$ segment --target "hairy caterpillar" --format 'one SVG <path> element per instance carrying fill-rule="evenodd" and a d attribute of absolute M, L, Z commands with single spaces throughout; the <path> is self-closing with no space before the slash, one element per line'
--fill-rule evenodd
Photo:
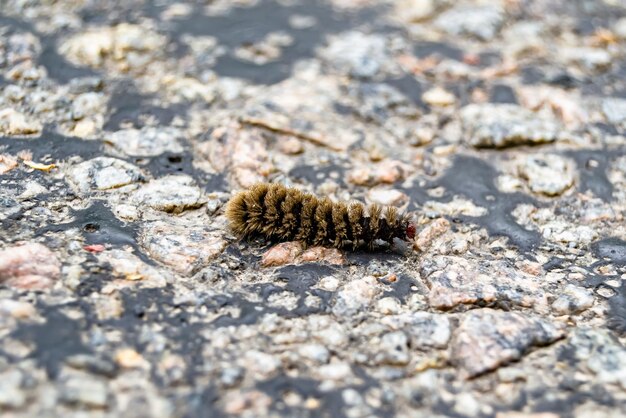
<path fill-rule="evenodd" d="M 270 240 L 283 241 L 297 240 L 309 245 L 332 246 L 338 248 L 363 248 L 371 250 L 379 240 L 392 245 L 395 237 L 407 241 L 412 240 L 415 236 L 416 229 L 415 225 L 407 214 L 399 214 L 397 208 L 374 205 L 366 206 L 360 203 L 334 203 L 328 198 L 320 198 L 293 188 L 289 188 L 279 184 L 259 183 L 247 190 L 240 192 L 231 198 L 226 207 L 226 215 L 235 234 L 243 238 L 260 236 Z"/>

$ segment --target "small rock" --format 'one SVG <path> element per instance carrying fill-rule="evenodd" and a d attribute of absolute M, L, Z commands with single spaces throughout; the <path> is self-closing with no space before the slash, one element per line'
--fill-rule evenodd
<path fill-rule="evenodd" d="M 170 175 L 150 182 L 135 192 L 131 199 L 135 204 L 148 206 L 153 209 L 173 213 L 180 213 L 186 210 L 200 207 L 206 200 L 201 189 L 195 185 L 195 181 L 190 176 L 184 175 Z"/>
<path fill-rule="evenodd" d="M 320 344 L 307 344 L 299 347 L 298 353 L 303 357 L 311 360 L 319 364 L 324 364 L 328 362 L 330 358 L 330 353 L 328 349 L 324 346 Z"/>
<path fill-rule="evenodd" d="M 277 371 L 281 367 L 281 362 L 279 358 L 273 355 L 254 350 L 250 350 L 245 353 L 245 361 L 246 365 L 245 369 L 259 374 L 263 376 L 267 376 Z"/>
<path fill-rule="evenodd" d="M 320 280 L 318 284 L 320 288 L 328 291 L 333 292 L 337 290 L 339 286 L 339 281 L 336 277 L 332 276 L 327 276 L 320 279 Z"/>
<path fill-rule="evenodd" d="M 451 334 L 451 329 L 450 322 L 447 316 L 443 314 L 435 314 L 424 312 L 414 312 L 405 314 L 389 316 L 381 319 L 381 323 L 391 327 L 393 329 L 404 329 L 410 338 L 412 347 L 421 350 L 427 350 L 431 348 L 445 348 L 450 340 Z"/>
<path fill-rule="evenodd" d="M 454 411 L 459 415 L 472 416 L 480 416 L 481 404 L 472 394 L 465 392 L 467 393 L 461 393 L 455 397 Z"/>
<path fill-rule="evenodd" d="M 113 269 L 113 274 L 130 282 L 139 282 L 143 288 L 161 288 L 167 285 L 167 281 L 171 279 L 170 275 L 162 274 L 160 270 L 148 265 L 142 261 L 135 255 L 129 252 L 119 249 L 113 249 L 98 254 L 98 259 L 102 262 L 109 263 Z"/>
<path fill-rule="evenodd" d="M 279 266 L 294 263 L 297 256 L 301 254 L 303 250 L 303 247 L 301 243 L 297 241 L 289 242 L 280 243 L 272 247 L 263 254 L 261 264 L 264 267 Z"/>
<path fill-rule="evenodd" d="M 355 31 L 351 31 L 332 38 L 328 46 L 321 53 L 329 64 L 341 72 L 355 77 L 368 78 L 380 73 L 392 61 L 388 54 L 388 49 L 384 37 L 377 34 L 367 34 Z"/>
<path fill-rule="evenodd" d="M 169 223 L 158 221 L 145 225 L 140 238 L 142 245 L 148 252 L 152 258 L 168 266 L 180 274 L 189 275 L 205 266 L 211 260 L 222 252 L 227 244 L 219 232 L 196 224 L 192 225 Z"/>
<path fill-rule="evenodd" d="M 430 17 L 434 14 L 436 8 L 434 0 L 400 0 L 395 2 L 396 13 L 400 19 L 410 22 L 416 22 L 424 20 Z"/>
<path fill-rule="evenodd" d="M 580 328 L 575 330 L 573 334 L 561 351 L 574 360 L 572 364 L 574 368 L 571 373 L 593 374 L 588 378 L 600 385 L 616 384 L 620 386 L 622 390 L 626 390 L 626 350 L 610 331 L 604 329 Z"/>
<path fill-rule="evenodd" d="M 24 374 L 19 370 L 15 368 L 6 371 L 0 374 L 0 407 L 4 412 L 7 409 L 17 409 L 22 407 L 25 405 L 27 398 L 22 388 L 25 378 Z"/>
<path fill-rule="evenodd" d="M 559 242 L 577 246 L 585 245 L 590 243 L 598 237 L 598 230 L 586 225 L 573 225 L 572 223 L 557 219 L 546 223 L 540 226 L 540 232 L 545 239 L 555 242 Z"/>
<path fill-rule="evenodd" d="M 79 120 L 102 112 L 105 101 L 104 94 L 92 92 L 88 92 L 79 95 L 72 101 L 71 110 L 73 120 Z"/>
<path fill-rule="evenodd" d="M 72 378 L 62 384 L 60 390 L 60 397 L 65 403 L 78 405 L 89 408 L 107 408 L 109 392 L 106 382 L 92 378 Z"/>
<path fill-rule="evenodd" d="M 520 145 L 528 145 L 553 142 L 558 139 L 561 127 L 557 120 L 528 110 L 515 104 L 487 104 L 470 104 L 461 109 L 460 116 L 464 126 L 468 132 L 469 138 L 468 142 L 475 147 L 499 148 Z"/>
<path fill-rule="evenodd" d="M 395 331 L 384 334 L 377 349 L 378 352 L 375 357 L 376 363 L 380 365 L 405 365 L 409 363 L 410 359 L 409 344 L 409 340 L 406 334 L 401 331 Z"/>
<path fill-rule="evenodd" d="M 484 41 L 491 40 L 499 31 L 504 21 L 504 14 L 500 7 L 496 6 L 468 7 L 466 6 L 457 6 L 441 14 L 434 22 L 438 28 L 452 35 L 460 35 L 465 34 L 472 35 Z"/>
<path fill-rule="evenodd" d="M 129 156 L 142 157 L 150 157 L 157 156 L 166 152 L 177 154 L 185 151 L 181 143 L 183 136 L 182 132 L 176 128 L 166 127 L 145 127 L 140 130 L 136 129 L 125 129 L 114 132 L 110 134 L 106 137 L 106 142 L 114 146 L 115 148 Z"/>
<path fill-rule="evenodd" d="M 560 195 L 574 184 L 576 171 L 575 170 L 575 164 L 569 159 L 553 154 L 541 154 L 537 155 L 528 156 L 518 165 L 519 175 L 527 181 L 532 192 L 552 196 Z"/>
<path fill-rule="evenodd" d="M 408 196 L 402 192 L 396 189 L 385 189 L 373 188 L 368 193 L 368 198 L 371 202 L 387 206 L 401 206 L 408 202 Z"/>
<path fill-rule="evenodd" d="M 626 100 L 619 98 L 607 98 L 602 101 L 602 110 L 608 121 L 613 124 L 620 125 L 626 122 Z"/>
<path fill-rule="evenodd" d="M 49 288 L 59 279 L 61 271 L 61 264 L 55 254 L 42 244 L 34 243 L 27 243 L 27 244 L 9 247 L 0 251 L 0 283 L 13 287 L 29 290 L 41 290 Z"/>
<path fill-rule="evenodd" d="M 346 284 L 338 294 L 337 299 L 333 308 L 333 313 L 339 317 L 349 317 L 355 314 L 360 310 L 368 306 L 376 295 L 380 292 L 375 277 L 370 276 L 360 279 L 354 280 Z"/>
<path fill-rule="evenodd" d="M 263 254 L 261 264 L 264 267 L 272 267 L 290 264 L 299 264 L 311 262 L 324 262 L 330 264 L 340 265 L 345 264 L 345 258 L 342 252 L 335 248 L 329 248 L 318 246 L 311 247 L 304 250 L 302 243 L 295 241 L 276 244 Z"/>
<path fill-rule="evenodd" d="M 0 109 L 0 134 L 9 135 L 20 135 L 39 134 L 42 129 L 42 125 L 37 121 L 29 119 L 22 113 L 10 108 L 3 109 Z"/>
<path fill-rule="evenodd" d="M 626 40 L 626 17 L 623 17 L 616 21 L 614 25 L 614 33 L 622 39 Z"/>
<path fill-rule="evenodd" d="M 99 357 L 88 354 L 78 354 L 67 357 L 66 364 L 76 369 L 84 370 L 104 376 L 109 377 L 114 377 L 118 371 L 118 367 L 111 359 Z"/>
<path fill-rule="evenodd" d="M 321 366 L 318 368 L 316 373 L 319 379 L 328 380 L 340 381 L 344 380 L 348 378 L 352 375 L 352 370 L 350 364 L 346 362 L 337 362 Z"/>
<path fill-rule="evenodd" d="M 394 297 L 386 297 L 381 299 L 377 303 L 377 310 L 381 313 L 385 315 L 395 314 L 399 313 L 401 309 L 401 305 L 398 299 Z"/>
<path fill-rule="evenodd" d="M 374 166 L 369 165 L 365 167 L 358 167 L 348 172 L 347 177 L 348 182 L 358 185 L 366 186 L 364 185 L 392 184 L 405 178 L 405 167 L 401 162 L 393 160 L 385 160 Z"/>
<path fill-rule="evenodd" d="M 559 293 L 559 297 L 553 302 L 552 307 L 555 312 L 562 315 L 577 313 L 581 312 L 591 307 L 594 302 L 594 298 L 592 292 L 586 289 L 570 284 L 568 284 L 563 291 Z"/>
<path fill-rule="evenodd" d="M 319 262 L 337 265 L 342 265 L 346 263 L 346 260 L 343 252 L 335 248 L 329 248 L 318 246 L 308 248 L 298 257 L 297 261 L 298 263 L 307 262 Z"/>
<path fill-rule="evenodd" d="M 437 238 L 442 235 L 449 230 L 450 224 L 448 220 L 444 218 L 438 218 L 430 223 L 424 228 L 420 231 L 416 239 L 416 244 L 419 249 L 423 251 L 427 250 L 431 246 L 433 241 Z"/>
<path fill-rule="evenodd" d="M 108 157 L 98 157 L 79 164 L 71 168 L 68 173 L 68 179 L 81 193 L 85 194 L 94 190 L 109 190 L 125 186 L 140 181 L 144 178 L 139 168 L 134 165 L 122 160 Z"/>
<path fill-rule="evenodd" d="M 523 314 L 511 312 L 504 312 L 487 309 L 477 309 L 464 314 L 459 327 L 455 330 L 451 347 L 451 359 L 454 364 L 462 368 L 467 377 L 474 377 L 493 370 L 509 362 L 520 359 L 528 349 L 534 346 L 541 346 L 554 342 L 564 335 L 563 330 L 544 320 Z"/>
<path fill-rule="evenodd" d="M 120 70 L 126 70 L 130 68 L 144 67 L 151 62 L 150 53 L 158 53 L 164 50 L 165 37 L 153 31 L 139 25 L 121 23 L 116 26 L 93 28 L 85 32 L 76 34 L 65 40 L 59 47 L 59 52 L 65 56 L 72 62 L 79 65 L 85 65 L 93 67 L 99 67 L 103 65 L 109 60 L 120 62 Z"/>
<path fill-rule="evenodd" d="M 456 101 L 456 97 L 451 93 L 440 87 L 436 87 L 425 92 L 422 96 L 422 100 L 426 103 L 432 106 L 438 106 L 443 107 L 453 105 Z"/>
<path fill-rule="evenodd" d="M 0 299 L 0 314 L 8 315 L 14 318 L 19 319 L 30 319 L 34 318 L 37 313 L 37 311 L 34 306 L 29 303 L 25 302 L 8 299 Z"/>
<path fill-rule="evenodd" d="M 492 303 L 501 300 L 514 305 L 529 307 L 542 311 L 547 309 L 547 302 L 545 292 L 540 286 L 541 282 L 533 276 L 523 272 L 500 261 L 494 261 L 494 265 L 480 264 L 474 260 L 453 256 L 434 256 L 423 262 L 420 271 L 422 277 L 427 283 L 429 288 L 428 301 L 433 308 L 447 310 L 461 304 L 477 304 Z"/>
<path fill-rule="evenodd" d="M 242 380 L 245 375 L 245 370 L 240 367 L 227 367 L 222 370 L 220 377 L 220 381 L 224 386 L 229 388 L 235 386 Z"/>
<path fill-rule="evenodd" d="M 121 367 L 127 369 L 137 368 L 141 368 L 145 367 L 149 364 L 143 357 L 143 356 L 133 349 L 129 348 L 125 348 L 123 349 L 119 349 L 115 354 L 115 362 Z"/>
<path fill-rule="evenodd" d="M 18 163 L 16 159 L 9 155 L 4 154 L 0 154 L 0 175 L 4 174 L 10 171 L 18 166 Z"/>
<path fill-rule="evenodd" d="M 593 70 L 597 70 L 606 68 L 610 66 L 612 61 L 611 53 L 601 48 L 583 47 L 572 47 L 570 48 L 560 48 L 559 51 L 563 57 L 567 62 L 582 65 L 588 69 Z"/>

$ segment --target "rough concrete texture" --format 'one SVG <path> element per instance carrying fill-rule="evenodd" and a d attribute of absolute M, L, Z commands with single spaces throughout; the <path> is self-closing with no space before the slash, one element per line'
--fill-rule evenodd
<path fill-rule="evenodd" d="M 626 3 L 616 0 L 383 0 L 45 1 L 0 1 L 0 416 L 119 417 L 371 417 L 626 417 Z M 233 193 L 259 181 L 279 182 L 339 201 L 391 204 L 412 213 L 418 226 L 415 242 L 369 253 L 303 246 L 299 243 L 239 242 L 224 218 L 224 205 Z"/>

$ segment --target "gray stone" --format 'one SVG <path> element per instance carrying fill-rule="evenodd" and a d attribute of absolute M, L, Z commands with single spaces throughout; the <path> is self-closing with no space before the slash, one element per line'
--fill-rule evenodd
<path fill-rule="evenodd" d="M 182 153 L 184 149 L 181 143 L 183 136 L 182 132 L 176 128 L 166 127 L 146 127 L 140 130 L 136 129 L 124 129 L 108 134 L 105 139 L 118 150 L 130 156 L 143 157 L 151 157 L 159 155 L 165 152 L 176 153 Z"/>
<path fill-rule="evenodd" d="M 540 318 L 513 312 L 504 312 L 487 309 L 479 309 L 468 312 L 462 316 L 460 326 L 454 331 L 451 347 L 451 360 L 456 366 L 460 367 L 467 377 L 474 377 L 493 370 L 512 361 L 520 359 L 532 346 L 543 346 L 551 343 L 563 337 L 564 333 L 562 329 Z"/>
<path fill-rule="evenodd" d="M 406 334 L 401 331 L 395 331 L 384 334 L 377 349 L 377 353 L 375 357 L 375 361 L 377 364 L 400 365 L 405 365 L 409 363 L 410 359 L 409 344 L 409 340 Z"/>
<path fill-rule="evenodd" d="M 60 390 L 60 398 L 66 403 L 89 408 L 107 408 L 109 394 L 108 385 L 103 381 L 92 378 L 78 378 L 71 378 L 62 384 Z"/>
<path fill-rule="evenodd" d="M 328 362 L 330 358 L 330 353 L 328 349 L 324 345 L 318 344 L 307 344 L 302 346 L 298 350 L 298 352 L 301 356 L 314 361 L 319 364 L 323 364 Z"/>
<path fill-rule="evenodd" d="M 617 124 L 621 124 L 626 122 L 626 100 L 619 98 L 607 98 L 602 101 L 602 110 L 607 119 L 610 123 Z"/>
<path fill-rule="evenodd" d="M 170 223 L 158 221 L 147 224 L 143 229 L 141 235 L 141 242 L 152 258 L 168 266 L 180 274 L 189 275 L 205 266 L 212 259 L 222 252 L 226 245 L 226 241 L 222 237 L 220 233 L 202 225 Z"/>
<path fill-rule="evenodd" d="M 535 193 L 542 194 L 549 196 L 554 196 L 562 194 L 574 184 L 576 175 L 575 163 L 571 160 L 554 154 L 535 154 L 524 158 L 518 166 L 519 173 L 521 177 L 527 180 L 529 188 Z"/>
<path fill-rule="evenodd" d="M 25 380 L 23 372 L 17 369 L 11 369 L 0 374 L 0 410 L 11 409 L 17 409 L 23 407 L 26 403 L 26 394 L 22 388 L 24 384 Z"/>
<path fill-rule="evenodd" d="M 187 209 L 191 209 L 199 207 L 206 201 L 202 190 L 196 186 L 194 180 L 190 176 L 184 175 L 171 175 L 150 182 L 133 194 L 132 201 L 137 205 L 144 205 L 156 210 L 175 213 L 180 213 Z"/>
<path fill-rule="evenodd" d="M 322 51 L 322 55 L 332 67 L 343 73 L 356 77 L 369 78 L 379 73 L 387 66 L 390 59 L 387 48 L 385 38 L 379 35 L 371 35 L 356 31 L 352 31 L 337 36 L 333 38 L 327 48 Z"/>
<path fill-rule="evenodd" d="M 504 21 L 504 16 L 500 7 L 496 6 L 469 7 L 465 6 L 459 6 L 442 13 L 435 21 L 435 26 L 449 34 L 456 35 L 461 35 L 463 34 L 472 35 L 484 41 L 492 39 L 498 32 Z"/>
<path fill-rule="evenodd" d="M 429 287 L 428 300 L 430 305 L 437 309 L 447 310 L 462 304 L 485 304 L 494 303 L 499 301 L 520 306 L 531 307 L 540 312 L 547 312 L 547 302 L 541 280 L 532 275 L 515 268 L 502 261 L 487 262 L 480 263 L 475 260 L 462 257 L 446 256 L 436 256 L 423 261 L 419 272 Z"/>
<path fill-rule="evenodd" d="M 450 322 L 447 316 L 440 314 L 434 314 L 426 312 L 409 313 L 389 316 L 382 319 L 381 323 L 389 326 L 393 329 L 404 329 L 411 339 L 411 346 L 416 349 L 421 350 L 427 350 L 430 348 L 445 348 L 449 341 L 451 335 Z"/>
<path fill-rule="evenodd" d="M 134 165 L 122 160 L 108 157 L 98 157 L 79 164 L 69 169 L 68 174 L 68 180 L 77 188 L 79 192 L 85 194 L 91 191 L 116 189 L 127 185 L 141 181 L 144 177 L 139 168 Z"/>
<path fill-rule="evenodd" d="M 560 351 L 569 358 L 573 358 L 572 368 L 567 371 L 571 374 L 578 372 L 592 375 L 591 379 L 598 384 L 602 385 L 615 384 L 620 386 L 622 390 L 626 390 L 626 348 L 608 330 L 583 328 L 575 331 L 567 343 Z"/>
<path fill-rule="evenodd" d="M 350 317 L 369 306 L 371 302 L 380 291 L 374 277 L 370 276 L 362 279 L 353 280 L 345 285 L 338 293 L 336 301 L 333 307 L 333 313 L 339 317 Z"/>
<path fill-rule="evenodd" d="M 468 142 L 475 147 L 482 148 L 500 148 L 509 146 L 547 143 L 556 141 L 562 128 L 557 120 L 528 110 L 520 106 L 512 104 L 470 104 L 461 109 L 460 116 L 469 137 Z"/>
<path fill-rule="evenodd" d="M 558 297 L 553 303 L 552 307 L 555 312 L 562 315 L 578 313 L 590 308 L 594 302 L 593 292 L 583 288 L 568 283 Z"/>
<path fill-rule="evenodd" d="M 102 112 L 105 99 L 102 93 L 88 92 L 78 95 L 72 102 L 71 112 L 73 120 L 79 120 L 92 115 Z"/>

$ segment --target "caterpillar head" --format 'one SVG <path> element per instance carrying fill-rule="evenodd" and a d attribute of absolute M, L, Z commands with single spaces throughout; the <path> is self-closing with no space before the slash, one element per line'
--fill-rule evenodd
<path fill-rule="evenodd" d="M 415 237 L 416 233 L 416 225 L 413 221 L 408 221 L 406 225 L 405 233 L 408 241 L 412 241 Z"/>

